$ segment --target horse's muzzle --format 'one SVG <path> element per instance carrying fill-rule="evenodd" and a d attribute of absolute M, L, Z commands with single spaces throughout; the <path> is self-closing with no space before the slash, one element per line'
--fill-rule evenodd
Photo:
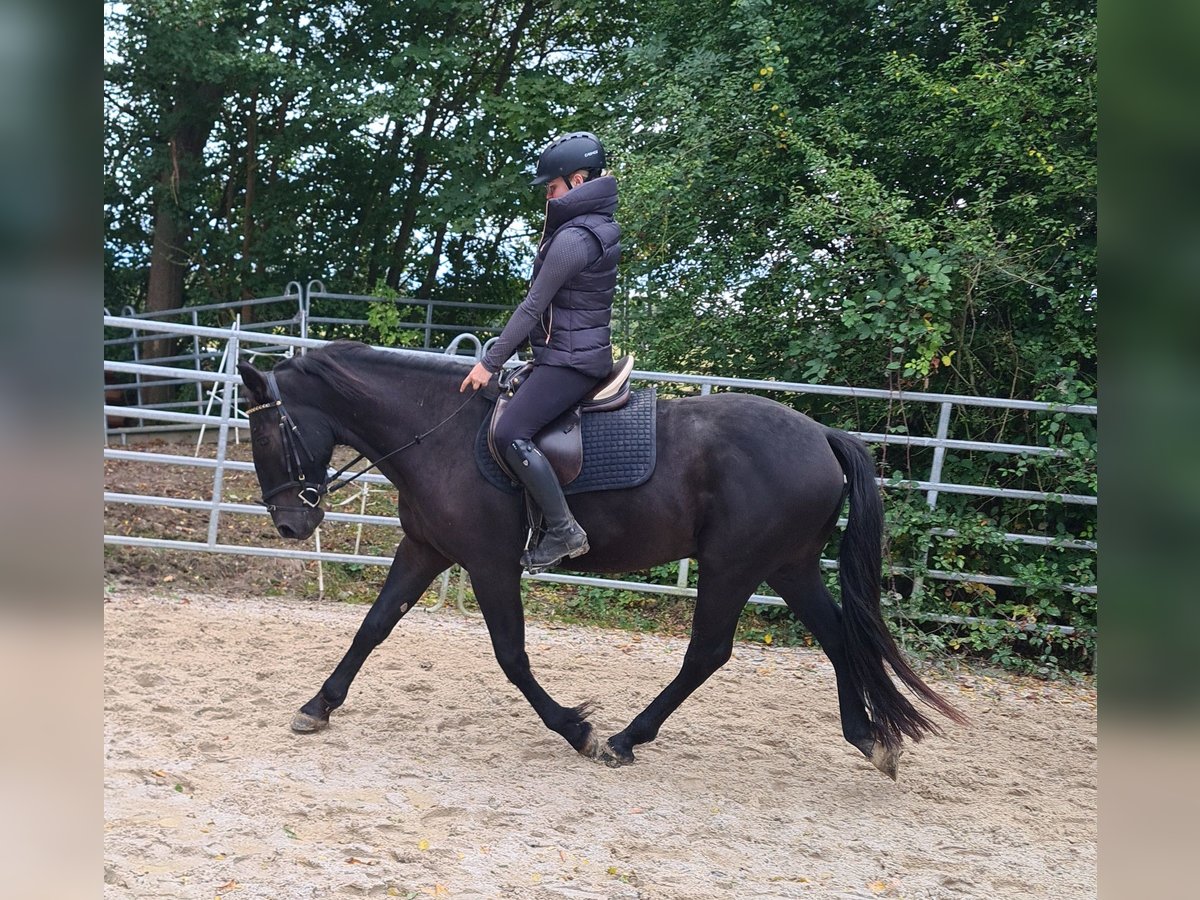
<path fill-rule="evenodd" d="M 287 508 L 274 510 L 271 514 L 274 525 L 282 538 L 293 540 L 304 540 L 311 536 L 323 520 L 325 513 L 322 507 L 305 507 L 303 508 Z"/>

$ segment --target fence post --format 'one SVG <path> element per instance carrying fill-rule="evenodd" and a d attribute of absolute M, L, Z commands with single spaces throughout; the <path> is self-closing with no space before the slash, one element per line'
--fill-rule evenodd
<path fill-rule="evenodd" d="M 131 328 L 131 344 L 134 364 L 140 364 L 141 360 L 139 330 L 135 328 Z M 135 393 L 138 409 L 144 408 L 143 392 L 142 390 L 143 382 L 143 376 L 139 374 L 135 376 Z M 138 421 L 139 427 L 145 427 L 145 418 L 139 417 Z"/>
<path fill-rule="evenodd" d="M 210 514 L 207 544 L 211 547 L 216 546 L 223 489 L 223 480 L 234 381 L 225 382 L 222 394 L 221 413 L 221 423 L 219 427 L 216 464 L 214 472 L 214 483 L 212 507 Z M 240 327 L 240 314 L 235 317 L 227 347 L 225 373 L 232 378 L 236 376 L 239 351 L 238 331 Z"/>
<path fill-rule="evenodd" d="M 939 443 L 935 448 L 929 478 L 931 486 L 926 495 L 927 505 L 931 511 L 936 508 L 939 492 L 936 485 L 940 485 L 945 457 L 945 443 Z M 948 401 L 940 404 L 939 419 L 935 437 L 939 442 L 943 442 L 948 438 L 949 425 L 953 404 Z M 923 575 L 918 573 L 913 581 L 912 598 L 919 597 L 923 589 Z M 922 568 L 927 563 L 929 547 L 927 542 L 922 552 Z M 931 540 L 933 535 L 928 534 L 927 538 Z"/>
<path fill-rule="evenodd" d="M 936 435 L 936 440 L 943 442 L 948 438 L 949 424 L 953 404 L 948 401 L 940 405 L 939 418 Z M 940 484 L 945 456 L 945 448 L 944 443 L 939 443 L 934 450 L 934 455 L 929 479 L 932 485 Z M 927 494 L 927 504 L 931 510 L 936 508 L 939 492 L 936 487 L 931 487 Z"/>
<path fill-rule="evenodd" d="M 297 281 L 289 281 L 285 287 L 284 292 L 284 298 L 291 296 L 292 289 L 295 288 L 295 295 L 297 299 L 298 309 L 295 319 L 299 326 L 300 338 L 308 338 L 306 294 L 304 287 Z"/>
<path fill-rule="evenodd" d="M 296 284 L 300 297 L 301 337 L 309 338 L 308 324 L 311 313 L 311 294 L 315 285 L 318 293 L 326 293 L 325 285 L 320 280 L 310 279 L 303 287 L 297 282 L 291 282 Z M 300 347 L 300 356 L 306 355 L 307 348 Z"/>
<path fill-rule="evenodd" d="M 202 371 L 201 357 L 202 351 L 199 335 L 193 335 L 194 369 L 198 372 Z M 204 407 L 205 403 L 203 382 L 198 379 L 196 385 L 196 394 L 197 414 L 204 414 Z M 191 317 L 193 327 L 199 327 L 198 314 L 195 310 L 192 310 Z"/>

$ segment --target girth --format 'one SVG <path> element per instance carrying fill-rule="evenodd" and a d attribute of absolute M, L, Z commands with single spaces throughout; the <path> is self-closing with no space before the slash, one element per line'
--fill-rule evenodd
<path fill-rule="evenodd" d="M 561 485 L 567 486 L 578 477 L 583 467 L 583 448 L 581 418 L 583 414 L 617 410 L 626 405 L 630 397 L 630 375 L 634 366 L 634 356 L 630 354 L 617 360 L 610 375 L 594 388 L 580 403 L 564 412 L 535 435 L 533 441 L 549 461 Z M 504 459 L 502 449 L 496 446 L 495 429 L 509 402 L 534 367 L 534 363 L 528 363 L 514 370 L 502 371 L 498 379 L 500 393 L 489 422 L 487 440 L 489 453 L 503 472 L 511 478 L 516 480 Z"/>

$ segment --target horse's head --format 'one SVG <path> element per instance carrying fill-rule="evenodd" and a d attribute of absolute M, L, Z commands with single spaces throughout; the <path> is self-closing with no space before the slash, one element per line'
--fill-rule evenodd
<path fill-rule="evenodd" d="M 285 407 L 273 374 L 261 372 L 244 362 L 238 365 L 246 392 L 254 465 L 262 492 L 262 498 L 280 535 L 285 538 L 300 540 L 309 538 L 322 521 L 325 514 L 319 502 L 326 491 L 328 465 L 334 445 L 332 431 L 322 417 L 297 396 Z"/>

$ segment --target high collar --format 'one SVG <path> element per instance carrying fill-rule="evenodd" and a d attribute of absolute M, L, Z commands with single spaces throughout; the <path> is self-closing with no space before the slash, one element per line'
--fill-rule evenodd
<path fill-rule="evenodd" d="M 574 188 L 561 197 L 547 202 L 545 235 L 550 235 L 559 227 L 575 217 L 589 213 L 612 216 L 617 207 L 618 199 L 616 179 L 612 176 L 602 176 Z"/>

